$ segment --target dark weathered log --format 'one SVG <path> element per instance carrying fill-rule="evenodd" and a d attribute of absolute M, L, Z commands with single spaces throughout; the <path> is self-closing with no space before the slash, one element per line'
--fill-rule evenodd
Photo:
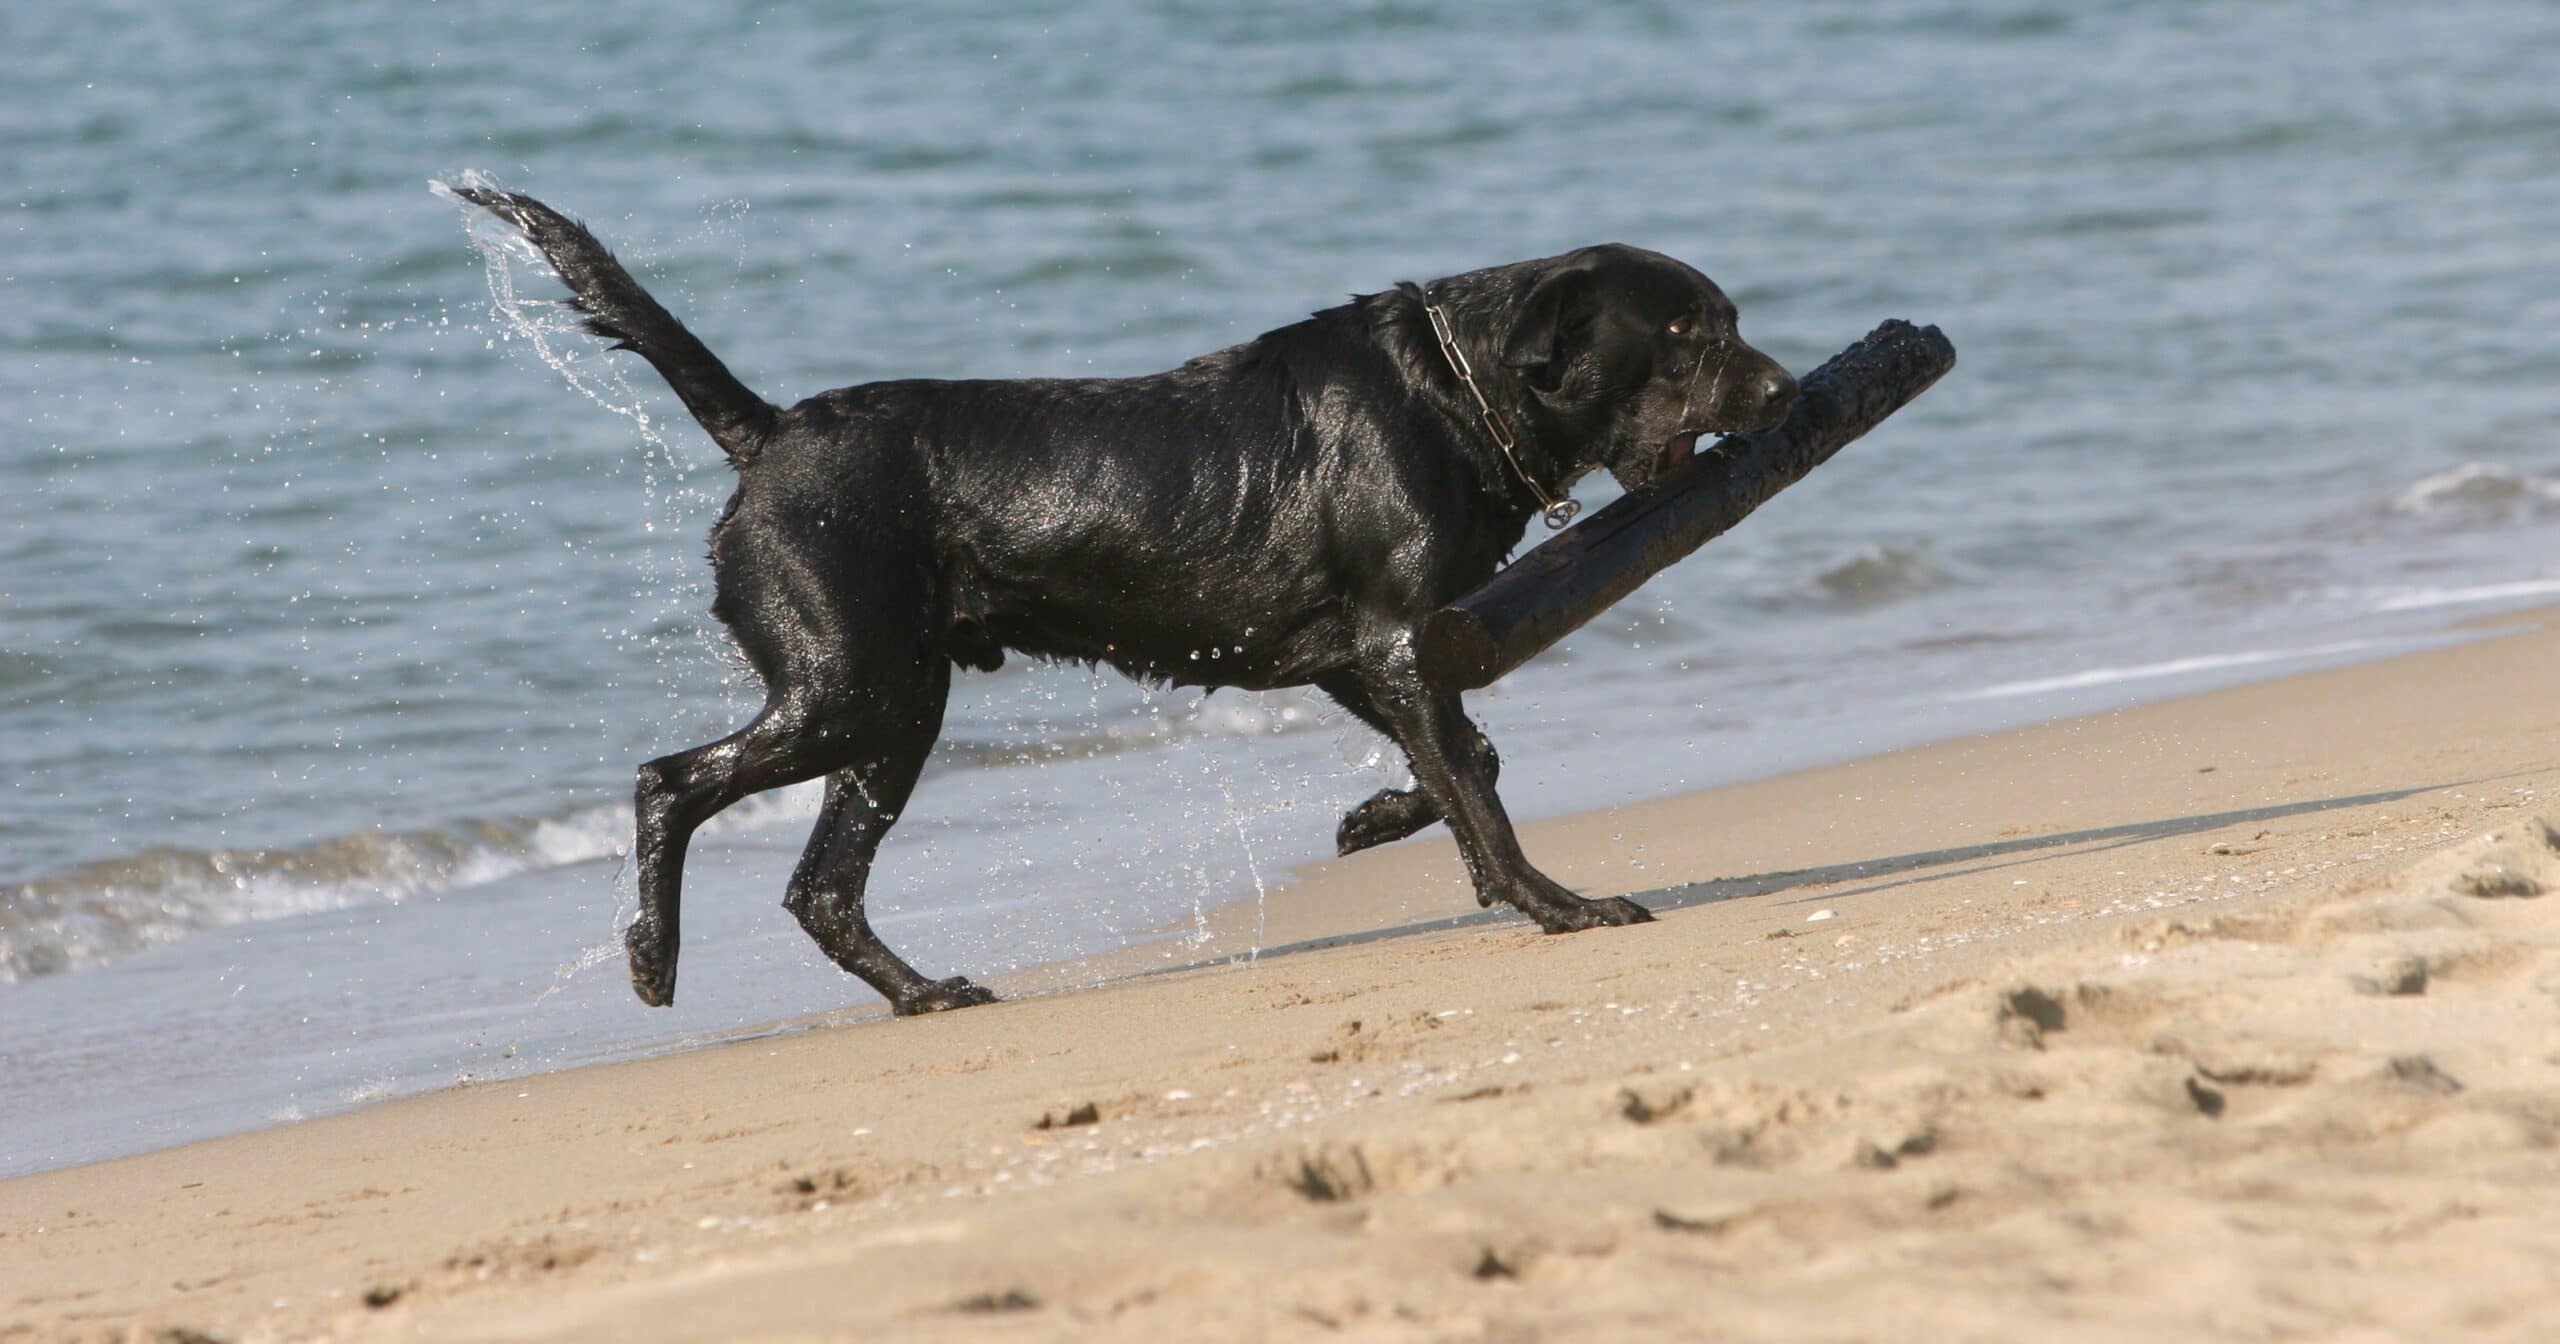
<path fill-rule="evenodd" d="M 1422 675 L 1436 687 L 1461 690 L 1483 687 L 1521 665 L 1635 590 L 1650 577 L 1720 534 L 1926 390 L 1955 365 L 1955 349 L 1935 326 L 1920 328 L 1892 319 L 1806 377 L 1789 416 L 1770 432 L 1730 436 L 1678 465 L 1643 490 L 1626 495 L 1520 557 L 1480 588 L 1426 619 L 1417 652 Z"/>

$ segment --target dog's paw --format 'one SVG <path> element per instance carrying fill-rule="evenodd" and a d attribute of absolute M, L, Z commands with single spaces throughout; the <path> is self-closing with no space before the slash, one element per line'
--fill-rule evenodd
<path fill-rule="evenodd" d="M 1654 916 L 1642 906 L 1624 897 L 1594 900 L 1566 897 L 1523 907 L 1525 912 L 1549 934 L 1574 932 L 1593 928 L 1623 926 L 1653 922 Z"/>
<path fill-rule="evenodd" d="M 1586 903 L 1596 916 L 1595 926 L 1623 926 L 1654 922 L 1655 918 L 1648 909 L 1628 898 L 1620 897 Z"/>
<path fill-rule="evenodd" d="M 924 988 L 892 1003 L 893 1011 L 897 1016 L 910 1016 L 924 1013 L 945 1011 L 997 1002 L 997 996 L 963 977 L 956 976 L 929 984 Z"/>
<path fill-rule="evenodd" d="M 673 950 L 651 922 L 636 921 L 625 933 L 625 943 L 632 985 L 636 996 L 649 1007 L 667 1007 L 673 1003 L 676 971 Z"/>
<path fill-rule="evenodd" d="M 1345 855 L 1406 838 L 1440 820 L 1438 809 L 1417 790 L 1389 790 L 1379 792 L 1344 815 L 1337 831 L 1337 854 Z"/>

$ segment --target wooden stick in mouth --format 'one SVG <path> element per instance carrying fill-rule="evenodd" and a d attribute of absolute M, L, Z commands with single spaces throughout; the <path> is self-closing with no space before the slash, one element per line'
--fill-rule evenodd
<path fill-rule="evenodd" d="M 1731 436 L 1680 463 L 1642 490 L 1628 494 L 1526 553 L 1478 589 L 1426 618 L 1416 655 L 1425 680 L 1444 691 L 1482 688 L 1523 664 L 1631 593 L 1645 581 L 1731 527 L 1932 386 L 1955 366 L 1955 348 L 1936 327 L 1889 320 L 1804 378 L 1789 416 L 1773 430 Z"/>

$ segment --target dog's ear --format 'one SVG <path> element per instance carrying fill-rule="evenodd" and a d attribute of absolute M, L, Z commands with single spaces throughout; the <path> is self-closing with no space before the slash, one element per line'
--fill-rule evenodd
<path fill-rule="evenodd" d="M 1552 392 L 1560 381 L 1565 363 L 1565 347 L 1571 335 L 1589 323 L 1593 278 L 1588 268 L 1564 265 L 1545 276 L 1530 291 L 1503 346 L 1503 366 L 1520 373 L 1533 390 Z"/>

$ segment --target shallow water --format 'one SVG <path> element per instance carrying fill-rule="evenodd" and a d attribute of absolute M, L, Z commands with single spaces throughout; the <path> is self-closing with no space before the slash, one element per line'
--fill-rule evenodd
<path fill-rule="evenodd" d="M 427 179 L 476 169 L 584 214 L 754 387 L 779 400 L 870 377 L 1144 372 L 1363 290 L 1615 237 L 1695 260 L 1736 297 L 1753 341 L 1802 370 L 1892 314 L 1942 324 L 1963 352 L 1959 372 L 1889 426 L 1477 704 L 1519 813 L 1552 813 L 2401 646 L 2455 615 L 2560 594 L 2560 84 L 2560 11 L 2544 5 L 1896 3 L 1738 8 L 1385 4 L 1342 15 L 1170 4 L 820 15 L 650 2 L 553 17 L 516 7 L 15 7 L 0 15 L 13 78 L 0 83 L 0 391 L 13 431 L 0 461 L 0 752 L 0 1172 L 98 1156 L 452 1080 L 600 1058 L 863 1000 L 774 908 L 814 799 L 801 790 L 738 809 L 694 859 L 682 1008 L 641 1013 L 609 959 L 632 765 L 734 727 L 755 698 L 709 628 L 701 539 L 728 484 L 721 460 L 644 373 L 627 382 L 648 427 L 577 396 L 492 309 L 481 258 Z M 943 748 L 874 885 L 890 936 L 933 972 L 994 973 L 1170 927 L 1325 849 L 1336 812 L 1392 776 L 1375 743 L 1313 698 L 1152 693 L 1075 668 L 964 677 Z M 573 370 L 609 389 L 622 364 L 570 342 Z"/>

